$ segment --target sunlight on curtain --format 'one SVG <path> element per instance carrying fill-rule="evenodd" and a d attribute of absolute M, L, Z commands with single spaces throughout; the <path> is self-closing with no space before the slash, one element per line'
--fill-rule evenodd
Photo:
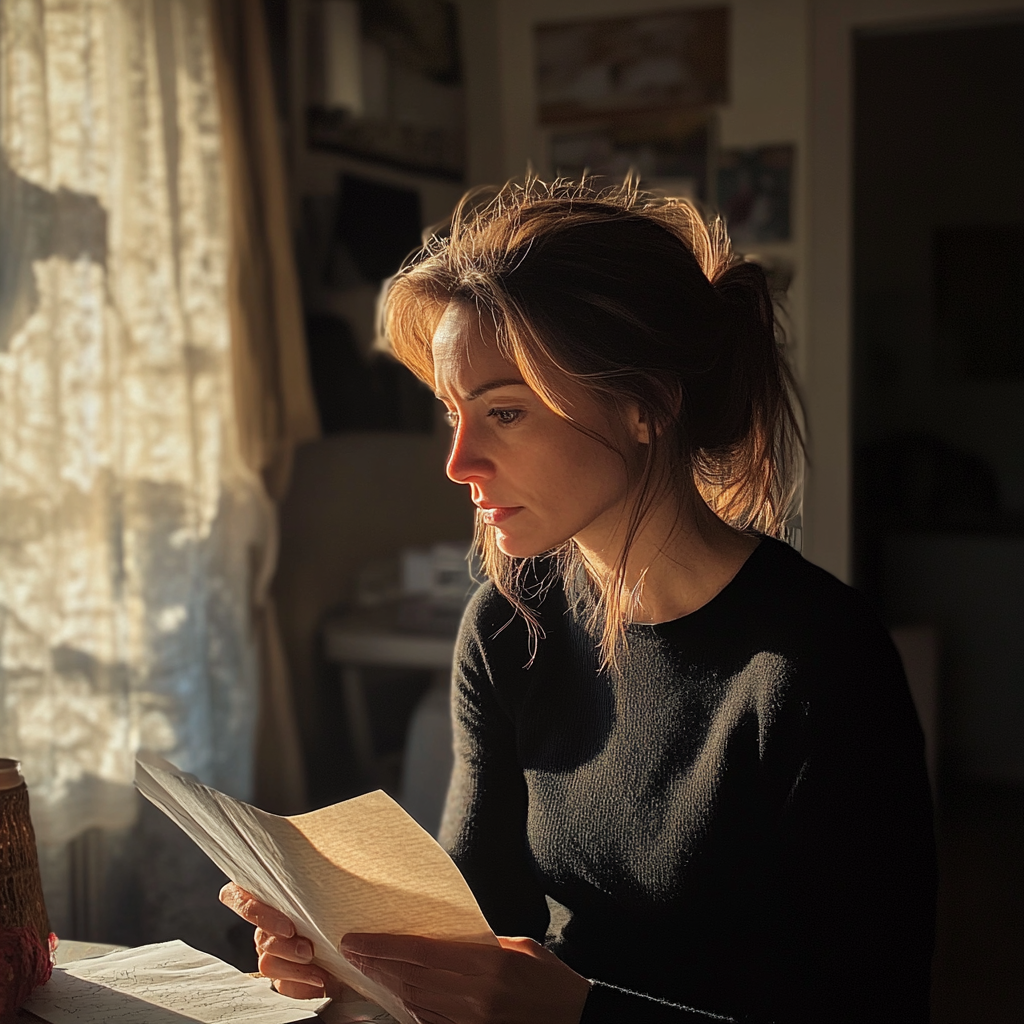
<path fill-rule="evenodd" d="M 240 461 L 235 433 L 225 293 L 227 230 L 218 115 L 206 0 L 0 0 L 0 665 L 0 753 L 22 759 L 40 844 L 52 850 L 90 828 L 125 829 L 134 821 L 133 755 L 141 747 L 155 749 L 205 781 L 245 799 L 251 795 L 257 674 L 249 595 L 254 553 L 265 547 L 270 523 L 262 489 Z"/>

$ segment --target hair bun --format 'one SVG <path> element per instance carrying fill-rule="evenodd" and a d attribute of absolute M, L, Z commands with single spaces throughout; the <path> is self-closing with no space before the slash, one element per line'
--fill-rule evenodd
<path fill-rule="evenodd" d="M 741 310 L 749 320 L 752 316 L 760 324 L 766 327 L 771 326 L 771 333 L 774 340 L 774 316 L 771 296 L 766 275 L 763 268 L 754 261 L 739 259 L 727 265 L 713 278 L 712 283 L 719 296 L 732 308 Z"/>

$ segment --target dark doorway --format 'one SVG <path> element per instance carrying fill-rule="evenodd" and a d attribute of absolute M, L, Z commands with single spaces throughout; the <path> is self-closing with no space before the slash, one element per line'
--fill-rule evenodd
<path fill-rule="evenodd" d="M 891 629 L 908 631 L 931 645 L 932 679 L 942 886 L 934 1013 L 936 1023 L 1013 1021 L 1024 1017 L 1024 887 L 1019 867 L 1024 833 L 1024 403 L 1024 19 L 859 34 L 855 40 L 854 195 L 854 540 L 856 585 L 871 597 Z"/>

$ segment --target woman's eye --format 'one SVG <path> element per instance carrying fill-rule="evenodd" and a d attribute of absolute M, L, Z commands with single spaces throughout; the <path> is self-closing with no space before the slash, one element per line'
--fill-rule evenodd
<path fill-rule="evenodd" d="M 519 420 L 523 414 L 522 410 L 514 409 L 504 409 L 494 408 L 487 415 L 496 419 L 503 426 L 510 425 Z"/>

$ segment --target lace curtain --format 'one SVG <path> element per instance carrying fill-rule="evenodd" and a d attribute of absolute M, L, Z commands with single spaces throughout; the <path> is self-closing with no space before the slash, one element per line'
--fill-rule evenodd
<path fill-rule="evenodd" d="M 116 838 L 121 856 L 139 807 L 131 784 L 135 750 L 149 747 L 218 788 L 251 799 L 258 680 L 250 591 L 274 522 L 262 486 L 240 457 L 235 421 L 225 292 L 229 230 L 207 0 L 0 0 L 0 753 L 19 758 L 28 781 L 52 917 L 60 924 L 75 883 L 67 880 L 69 841 L 100 828 Z"/>

